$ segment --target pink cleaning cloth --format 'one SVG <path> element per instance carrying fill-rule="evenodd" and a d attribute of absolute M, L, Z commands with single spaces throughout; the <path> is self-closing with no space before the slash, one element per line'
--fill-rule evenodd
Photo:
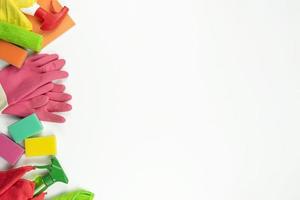
<path fill-rule="evenodd" d="M 20 146 L 14 142 L 4 134 L 2 133 L 0 133 L 0 157 L 4 158 L 6 161 L 12 165 L 15 165 L 19 159 L 20 159 L 24 152 L 24 149 Z"/>

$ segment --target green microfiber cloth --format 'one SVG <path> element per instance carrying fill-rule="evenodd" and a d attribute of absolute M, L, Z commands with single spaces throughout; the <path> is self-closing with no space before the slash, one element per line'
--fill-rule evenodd
<path fill-rule="evenodd" d="M 52 200 L 93 200 L 94 196 L 95 195 L 91 192 L 83 190 L 77 190 L 77 191 L 66 193 L 63 194 L 53 198 Z"/>
<path fill-rule="evenodd" d="M 11 43 L 18 45 L 24 48 L 30 49 L 36 52 L 40 51 L 42 47 L 43 36 L 15 25 L 6 23 L 4 22 L 0 22 L 0 39 L 4 40 Z"/>

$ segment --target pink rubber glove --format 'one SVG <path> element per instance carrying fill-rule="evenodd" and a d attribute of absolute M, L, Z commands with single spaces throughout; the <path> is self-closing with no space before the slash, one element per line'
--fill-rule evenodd
<path fill-rule="evenodd" d="M 68 73 L 61 70 L 65 63 L 64 59 L 58 59 L 58 55 L 54 54 L 50 55 L 46 54 L 38 54 L 28 57 L 23 65 L 21 69 L 16 68 L 12 66 L 7 67 L 0 71 L 0 82 L 2 89 L 0 86 L 0 108 L 4 108 L 5 106 L 14 104 L 18 102 L 33 92 L 37 89 L 46 84 L 55 80 L 62 79 L 68 77 Z"/>
<path fill-rule="evenodd" d="M 40 120 L 45 121 L 60 123 L 65 122 L 65 118 L 57 114 L 52 113 L 55 112 L 66 112 L 71 110 L 72 106 L 66 102 L 72 98 L 70 94 L 64 93 L 65 88 L 64 85 L 54 84 L 47 84 L 39 88 L 35 93 L 25 97 L 25 100 L 9 106 L 2 113 L 21 117 L 25 117 L 33 113 L 36 113 Z M 50 88 L 53 88 L 44 94 L 40 92 L 43 92 Z M 38 94 L 39 96 L 34 96 Z"/>
<path fill-rule="evenodd" d="M 37 97 L 41 95 L 43 95 L 50 92 L 59 92 L 61 93 L 65 91 L 65 86 L 62 84 L 56 84 L 51 82 L 49 83 L 48 83 L 42 86 L 33 92 L 22 99 L 22 101 L 27 100 L 29 100 L 35 97 Z"/>

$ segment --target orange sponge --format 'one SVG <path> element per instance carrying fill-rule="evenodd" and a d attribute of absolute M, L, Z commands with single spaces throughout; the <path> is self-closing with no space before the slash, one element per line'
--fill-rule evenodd
<path fill-rule="evenodd" d="M 6 62 L 15 66 L 19 68 L 21 67 L 23 63 L 27 56 L 28 52 L 24 49 L 15 45 L 2 40 L 0 40 L 0 58 Z"/>

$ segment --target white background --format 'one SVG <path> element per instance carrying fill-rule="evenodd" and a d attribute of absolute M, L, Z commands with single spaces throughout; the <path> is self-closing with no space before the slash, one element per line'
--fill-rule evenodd
<path fill-rule="evenodd" d="M 78 25 L 49 46 L 43 52 L 58 53 L 67 60 L 66 70 L 71 74 L 66 83 L 67 89 L 73 96 L 72 104 L 74 108 L 66 117 L 68 122 L 61 124 L 45 123 L 45 134 L 55 133 L 58 138 L 58 156 L 70 178 L 69 186 L 58 184 L 49 189 L 50 195 L 80 187 L 96 192 L 96 200 L 267 200 L 295 200 L 300 198 L 300 55 L 300 2 L 296 0 L 137 0 L 76 0 L 63 2 L 70 7 L 70 13 Z M 6 132 L 6 126 L 16 120 L 1 115 L 1 130 Z M 24 159 L 19 164 L 33 164 Z M 40 162 L 39 158 L 31 160 Z"/>

